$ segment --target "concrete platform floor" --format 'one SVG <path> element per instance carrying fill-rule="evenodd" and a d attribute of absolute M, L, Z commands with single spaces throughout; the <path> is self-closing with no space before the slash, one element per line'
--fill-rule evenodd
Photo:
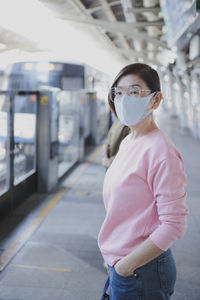
<path fill-rule="evenodd" d="M 33 232 L 24 245 L 7 266 L 0 274 L 0 300 L 75 300 L 100 300 L 102 289 L 107 276 L 103 265 L 103 261 L 97 245 L 97 236 L 105 214 L 102 198 L 102 187 L 105 170 L 100 164 L 103 152 L 99 151 L 76 168 L 62 183 L 60 188 L 65 187 L 66 191 L 60 201 L 53 205 L 44 219 Z M 176 259 L 178 275 L 175 293 L 171 300 L 200 300 L 200 278 L 199 274 L 200 266 L 199 252 L 200 248 L 200 183 L 199 179 L 200 169 L 200 142 L 194 139 L 189 131 L 181 129 L 177 119 L 170 119 L 165 111 L 161 110 L 156 116 L 159 126 L 171 136 L 183 156 L 188 180 L 187 192 L 188 196 L 188 204 L 190 212 L 188 219 L 188 230 L 184 237 L 173 245 L 172 249 Z M 2 240 L 0 248 L 3 252 L 11 243 L 15 239 L 35 221 L 40 213 L 56 195 L 55 192 L 48 195 L 33 195 L 10 216 L 0 224 L 1 228 L 7 229 L 7 235 L 0 234 Z M 16 222 L 15 234 L 11 236 L 9 227 L 11 222 Z"/>

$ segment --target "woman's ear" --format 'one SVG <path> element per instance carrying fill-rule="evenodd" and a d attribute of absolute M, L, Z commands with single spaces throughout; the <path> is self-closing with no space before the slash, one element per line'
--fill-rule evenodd
<path fill-rule="evenodd" d="M 159 106 L 162 99 L 162 93 L 161 92 L 157 92 L 153 98 L 153 104 L 152 108 L 155 109 L 157 109 Z"/>

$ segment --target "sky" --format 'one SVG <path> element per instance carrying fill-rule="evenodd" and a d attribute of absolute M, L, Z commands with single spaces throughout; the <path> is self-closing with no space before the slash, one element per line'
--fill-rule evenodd
<path fill-rule="evenodd" d="M 80 61 L 88 64 L 114 77 L 124 65 L 125 61 L 110 48 L 94 37 L 94 35 L 87 30 L 83 30 L 83 26 L 74 26 L 74 23 L 57 19 L 50 10 L 49 10 L 37 0 L 0 0 L 0 25 L 21 35 L 37 43 L 39 47 L 47 49 L 49 50 L 45 53 L 32 55 L 23 53 L 17 50 L 13 50 L 7 53 L 0 54 L 0 64 L 9 62 L 12 60 L 18 60 L 22 58 L 41 57 L 48 57 L 47 53 L 51 54 L 52 58 L 54 56 L 61 59 L 71 59 L 75 61 Z"/>

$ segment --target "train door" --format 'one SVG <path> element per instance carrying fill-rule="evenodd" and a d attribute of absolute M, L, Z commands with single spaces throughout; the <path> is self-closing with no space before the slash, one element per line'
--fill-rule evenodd
<path fill-rule="evenodd" d="M 82 77 L 74 76 L 62 76 L 61 79 L 61 84 L 60 82 L 61 88 L 62 90 L 71 91 L 77 91 L 83 89 L 83 79 Z"/>

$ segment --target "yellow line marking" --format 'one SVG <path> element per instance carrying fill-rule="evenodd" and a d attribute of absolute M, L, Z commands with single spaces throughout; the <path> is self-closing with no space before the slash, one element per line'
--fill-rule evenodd
<path fill-rule="evenodd" d="M 0 257 L 0 271 L 2 271 L 5 266 L 6 265 L 7 265 L 14 255 L 20 250 L 23 245 L 38 227 L 44 219 L 49 212 L 64 195 L 67 189 L 65 188 L 60 191 L 57 194 L 38 215 L 38 216 L 31 221 L 29 225 L 23 232 L 19 234 L 12 244 L 4 251 Z"/>
<path fill-rule="evenodd" d="M 55 205 L 60 201 L 66 192 L 68 188 L 72 188 L 71 187 L 85 170 L 92 161 L 93 161 L 100 151 L 102 147 L 100 145 L 95 151 L 89 158 L 89 160 L 85 163 L 83 165 L 79 170 L 78 173 L 73 176 L 68 184 L 57 193 L 53 199 L 49 201 L 49 202 L 40 212 L 30 223 L 28 227 L 21 233 L 18 236 L 10 246 L 1 254 L 0 259 L 0 270 L 1 272 L 10 261 L 17 253 L 22 247 L 24 244 L 30 237 L 36 229 L 37 229 L 44 219 Z"/>
<path fill-rule="evenodd" d="M 71 269 L 67 268 L 57 268 L 49 267 L 33 266 L 26 265 L 14 264 L 10 264 L 11 266 L 19 268 L 32 269 L 40 270 L 45 271 L 49 271 L 64 272 L 71 272 Z"/>
<path fill-rule="evenodd" d="M 59 191 L 53 199 L 44 207 L 38 215 L 38 218 L 42 220 L 41 221 L 47 216 L 50 211 L 62 198 L 66 192 L 67 191 L 67 187 L 65 187 L 60 191 Z"/>
<path fill-rule="evenodd" d="M 79 170 L 72 178 L 66 186 L 67 187 L 71 188 L 71 187 L 77 180 L 80 176 L 85 170 L 88 166 L 96 157 L 102 149 L 102 146 L 99 146 L 91 156 L 89 156 L 89 158 L 83 165 Z"/>

